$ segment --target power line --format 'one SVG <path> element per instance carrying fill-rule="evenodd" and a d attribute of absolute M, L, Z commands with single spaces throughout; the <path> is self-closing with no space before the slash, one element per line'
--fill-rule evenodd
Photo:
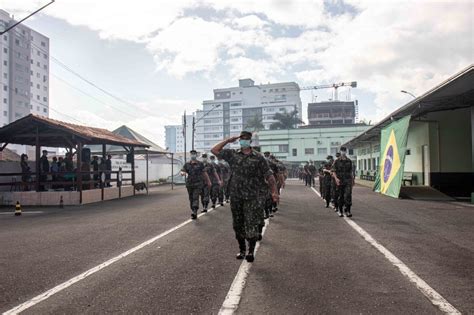
<path fill-rule="evenodd" d="M 39 51 L 43 52 L 44 55 L 49 56 L 52 61 L 67 71 L 71 73 L 88 84 L 92 86 L 108 96 L 122 103 L 136 108 L 141 111 L 145 112 L 150 115 L 155 115 L 155 114 L 141 108 L 134 104 L 123 99 L 104 89 L 99 86 L 83 76 L 58 59 L 42 48 L 38 46 L 32 42 L 30 42 L 31 46 L 35 47 Z M 28 40 L 25 35 L 21 34 L 15 30 L 15 33 L 19 36 L 27 40 Z M 125 114 L 133 117 L 138 118 L 138 117 L 128 113 L 126 113 L 121 110 L 114 108 Z M 113 106 L 107 105 L 111 107 Z"/>

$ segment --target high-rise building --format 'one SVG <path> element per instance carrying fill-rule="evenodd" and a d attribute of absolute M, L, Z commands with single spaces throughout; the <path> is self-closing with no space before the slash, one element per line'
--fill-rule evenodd
<path fill-rule="evenodd" d="M 203 102 L 203 109 L 196 112 L 196 123 L 195 148 L 200 151 L 207 152 L 217 143 L 222 140 L 231 136 L 238 135 L 242 130 L 249 129 L 252 131 L 256 121 L 261 123 L 263 129 L 270 129 L 270 125 L 275 121 L 273 116 L 277 113 L 289 113 L 296 110 L 300 119 L 302 116 L 302 105 L 300 97 L 300 90 L 298 84 L 294 82 L 290 82 L 255 85 L 253 80 L 249 79 L 239 80 L 239 86 L 230 88 L 214 89 L 214 100 L 207 100 Z"/>
<path fill-rule="evenodd" d="M 43 116 L 49 117 L 49 39 L 43 35 L 22 24 L 20 24 L 1 36 L 0 40 L 1 46 L 0 67 L 1 75 L 0 79 L 1 87 L 0 95 L 1 101 L 1 126 L 5 125 L 31 113 Z M 15 22 L 6 11 L 0 9 L 0 30 L 4 30 Z"/>
<path fill-rule="evenodd" d="M 356 122 L 357 101 L 325 101 L 327 102 L 309 103 L 308 106 L 308 119 L 310 125 L 338 125 L 355 124 Z"/>
<path fill-rule="evenodd" d="M 169 125 L 165 126 L 165 138 L 166 146 L 169 152 L 178 153 L 184 152 L 185 150 L 189 152 L 192 148 L 192 123 L 193 115 L 186 115 L 186 119 L 184 119 L 184 114 L 182 117 L 182 125 Z M 185 146 L 185 139 L 183 129 L 186 121 L 186 149 Z"/>
<path fill-rule="evenodd" d="M 47 117 L 49 117 L 49 38 L 31 29 L 23 24 L 19 24 L 0 37 L 0 127 L 8 124 L 31 113 Z M 16 22 L 6 11 L 0 9 L 0 31 L 4 30 Z M 31 153 L 26 146 L 14 145 L 8 147 L 17 153 Z"/>

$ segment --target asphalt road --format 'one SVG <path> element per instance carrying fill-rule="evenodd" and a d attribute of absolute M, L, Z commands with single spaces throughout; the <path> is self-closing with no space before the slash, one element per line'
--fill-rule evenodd
<path fill-rule="evenodd" d="M 441 313 L 399 270 L 333 211 L 325 208 L 321 199 L 310 189 L 298 182 L 289 181 L 283 194 L 279 212 L 271 220 L 244 287 L 237 314 L 432 314 Z M 79 207 L 23 209 L 44 212 L 27 214 L 20 217 L 0 214 L 0 312 L 6 311 L 188 220 L 189 216 L 187 196 L 183 186 L 171 191 L 168 187 L 160 187 L 147 196 L 142 195 L 121 200 Z M 234 257 L 237 251 L 231 223 L 230 205 L 225 205 L 177 229 L 165 236 L 55 294 L 26 310 L 25 314 L 130 313 L 197 314 L 217 314 L 241 265 Z M 376 240 L 390 251 L 463 314 L 474 313 L 474 208 L 468 205 L 449 203 L 398 200 L 376 194 L 364 187 L 357 186 L 354 190 L 353 220 Z"/>

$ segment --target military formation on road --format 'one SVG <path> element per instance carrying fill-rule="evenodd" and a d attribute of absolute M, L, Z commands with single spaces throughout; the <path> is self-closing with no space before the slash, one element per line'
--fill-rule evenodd
<path fill-rule="evenodd" d="M 288 175 L 286 167 L 269 152 L 260 153 L 259 147 L 252 147 L 252 133 L 243 130 L 239 136 L 231 137 L 215 145 L 211 151 L 213 155 L 202 154 L 200 162 L 198 158 L 198 154 L 195 150 L 191 150 L 191 159 L 181 168 L 181 175 L 185 176 L 191 211 L 191 219 L 196 220 L 199 207 L 199 198 L 201 198 L 202 212 L 208 212 L 209 202 L 214 210 L 219 203 L 221 207 L 226 203 L 230 203 L 233 222 L 233 227 L 239 248 L 236 259 L 245 259 L 249 262 L 253 262 L 256 243 L 262 239 L 262 232 L 265 225 L 265 220 L 273 216 L 277 212 L 281 189 L 285 187 L 285 182 Z M 351 218 L 352 192 L 354 178 L 352 162 L 347 156 L 346 147 L 342 147 L 335 160 L 330 155 L 319 169 L 320 194 L 326 203 L 326 207 L 332 206 L 340 217 L 346 216 Z M 300 178 L 304 181 L 306 186 L 315 187 L 315 177 L 319 174 L 314 161 L 308 161 L 300 171 Z M 225 149 L 225 146 L 238 140 L 240 145 L 240 150 Z"/>

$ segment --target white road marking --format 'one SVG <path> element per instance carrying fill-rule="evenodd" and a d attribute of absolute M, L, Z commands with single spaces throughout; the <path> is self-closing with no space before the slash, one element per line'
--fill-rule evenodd
<path fill-rule="evenodd" d="M 369 243 L 385 256 L 385 258 L 391 262 L 394 266 L 398 268 L 401 273 L 411 282 L 429 299 L 431 303 L 439 308 L 445 314 L 459 315 L 462 313 L 431 287 L 422 279 L 417 275 L 406 265 L 386 248 L 379 243 L 368 233 L 356 223 L 352 220 L 344 216 L 345 221 Z M 320 193 L 312 187 L 311 189 L 319 196 L 321 197 Z"/>
<path fill-rule="evenodd" d="M 249 263 L 244 260 L 241 265 L 224 301 L 219 311 L 218 315 L 229 315 L 233 314 L 237 309 L 239 305 L 242 293 L 245 286 L 246 282 L 251 266 L 254 263 Z M 257 242 L 254 253 L 255 258 L 261 242 Z M 269 223 L 269 220 L 267 218 L 266 223 L 263 229 L 262 234 L 263 236 Z"/>
<path fill-rule="evenodd" d="M 218 315 L 232 315 L 237 309 L 239 305 L 242 293 L 245 286 L 246 282 L 251 266 L 254 263 L 249 263 L 244 260 L 239 268 L 236 276 L 233 281 L 226 297 L 219 311 Z M 265 225 L 262 231 L 262 236 L 264 235 L 270 221 L 269 219 L 265 220 Z M 260 242 L 257 242 L 254 252 L 255 257 L 260 246 Z M 280 193 L 280 198 L 283 193 L 284 188 L 281 188 Z"/>
<path fill-rule="evenodd" d="M 44 211 L 22 211 L 22 214 L 39 214 L 44 213 Z M 14 215 L 15 212 L 13 211 L 11 212 L 0 212 L 0 215 Z"/>
<path fill-rule="evenodd" d="M 195 220 L 189 219 L 182 223 L 150 239 L 117 256 L 112 258 L 101 264 L 92 268 L 69 280 L 60 284 L 49 290 L 7 311 L 2 314 L 5 315 L 17 314 L 28 309 L 52 296 L 57 293 L 80 281 L 101 270 L 137 251 L 184 226 L 194 221 Z M 212 212 L 214 209 L 210 208 L 207 213 Z M 200 217 L 206 214 L 206 213 L 202 213 L 197 216 Z M 221 205 L 216 205 L 217 209 Z"/>

